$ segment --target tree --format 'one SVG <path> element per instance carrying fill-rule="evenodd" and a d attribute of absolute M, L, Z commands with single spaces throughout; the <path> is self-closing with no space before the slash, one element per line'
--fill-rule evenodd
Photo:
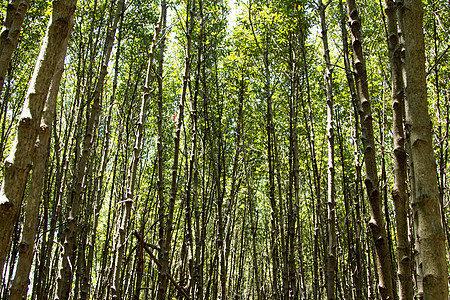
<path fill-rule="evenodd" d="M 447 2 L 438 0 L 425 7 L 423 18 L 423 46 L 425 70 L 429 119 L 422 119 L 437 125 L 430 138 L 439 156 L 439 196 L 432 201 L 418 201 L 428 187 L 417 190 L 417 164 L 428 176 L 436 166 L 421 163 L 422 136 L 418 136 L 417 84 L 408 82 L 408 96 L 413 93 L 406 124 L 404 116 L 404 53 L 405 22 L 397 22 L 408 9 L 398 9 L 393 1 L 377 2 L 361 0 L 364 29 L 353 1 L 349 0 L 351 45 L 347 33 L 348 18 L 341 1 L 292 0 L 274 1 L 249 0 L 241 1 L 210 0 L 160 1 L 79 0 L 67 53 L 60 56 L 65 68 L 58 88 L 59 66 L 53 70 L 33 139 L 29 139 L 30 180 L 26 179 L 12 226 L 0 280 L 0 299 L 194 299 L 397 299 L 396 291 L 401 299 L 428 297 L 435 267 L 425 260 L 430 243 L 442 248 L 442 235 L 431 236 L 427 216 L 436 211 L 433 221 L 450 237 L 445 225 L 449 219 L 448 133 L 450 129 L 450 108 L 445 105 L 450 89 L 448 11 L 440 9 Z M 39 49 L 34 45 L 44 38 L 46 25 L 52 13 L 50 1 L 34 1 L 23 21 L 24 26 L 9 65 L 0 106 L 0 148 L 2 155 L 22 155 L 13 147 L 11 132 L 23 133 L 23 125 L 16 120 L 27 96 L 26 90 Z M 445 252 L 434 253 L 437 263 L 445 265 Z M 12 172 L 0 169 L 0 180 Z M 398 276 L 391 268 L 398 264 Z M 430 153 L 426 163 L 434 159 Z"/>
<path fill-rule="evenodd" d="M 363 53 L 361 31 L 361 23 L 356 5 L 354 0 L 347 0 L 348 13 L 352 38 L 352 44 L 354 55 L 354 66 L 356 73 L 355 77 L 360 100 L 360 121 L 362 129 L 362 139 L 364 150 L 364 159 L 366 170 L 366 178 L 365 183 L 369 200 L 371 216 L 369 224 L 372 234 L 372 238 L 375 245 L 377 261 L 377 268 L 379 280 L 379 289 L 382 299 L 393 299 L 394 295 L 392 283 L 392 269 L 384 224 L 380 194 L 375 153 L 375 145 L 371 109 L 365 60 Z"/>
<path fill-rule="evenodd" d="M 406 172 L 407 164 L 407 157 L 405 148 L 404 123 L 404 112 L 405 108 L 404 97 L 404 91 L 403 68 L 401 59 L 401 55 L 402 48 L 398 34 L 398 29 L 396 15 L 397 9 L 393 1 L 385 1 L 385 8 L 387 19 L 389 56 L 391 69 L 393 120 L 394 152 L 394 187 L 392 191 L 392 195 L 395 207 L 397 231 L 397 249 L 398 263 L 399 295 L 400 299 L 411 299 L 413 294 L 412 285 L 411 266 L 410 243 L 408 233 L 408 209 L 407 186 L 407 176 Z"/>
<path fill-rule="evenodd" d="M 51 18 L 47 30 L 28 90 L 27 95 L 22 111 L 13 148 L 5 161 L 5 168 L 0 197 L 0 240 L 0 272 L 2 270 L 9 248 L 12 232 L 21 206 L 23 195 L 29 172 L 31 168 L 33 156 L 33 151 L 45 102 L 57 63 L 61 60 L 64 55 L 67 45 L 65 41 L 70 34 L 76 1 L 72 0 L 54 2 Z"/>
<path fill-rule="evenodd" d="M 325 6 L 321 0 L 319 2 L 319 10 L 321 21 L 322 37 L 324 48 L 324 58 L 326 66 L 326 73 L 324 77 L 326 81 L 327 94 L 326 98 L 327 112 L 327 128 L 328 150 L 328 179 L 327 212 L 328 249 L 327 268 L 327 299 L 336 299 L 336 292 L 335 287 L 337 258 L 336 253 L 337 244 L 336 237 L 336 218 L 335 187 L 334 154 L 334 110 L 332 70 L 330 58 L 330 52 L 328 42 L 328 34 L 325 16 L 326 4 Z"/>
<path fill-rule="evenodd" d="M 445 251 L 445 236 L 442 223 L 436 167 L 431 132 L 431 121 L 428 113 L 427 90 L 425 66 L 425 47 L 422 27 L 423 21 L 423 7 L 421 1 L 411 0 L 405 0 L 403 8 L 403 31 L 405 39 L 406 100 L 406 125 L 410 138 L 410 153 L 414 183 L 413 212 L 417 241 L 419 248 L 419 263 L 423 273 L 423 299 L 448 299 L 447 265 Z"/>

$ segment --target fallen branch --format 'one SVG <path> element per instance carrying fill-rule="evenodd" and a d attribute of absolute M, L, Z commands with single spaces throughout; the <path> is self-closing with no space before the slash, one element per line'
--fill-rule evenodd
<path fill-rule="evenodd" d="M 167 274 L 167 275 L 169 279 L 175 287 L 186 299 L 190 300 L 190 298 L 188 294 L 186 292 L 184 288 L 180 286 L 174 278 L 169 274 Z M 151 259 L 155 262 L 158 267 L 158 269 L 161 269 L 161 264 L 151 251 L 146 243 L 142 241 L 144 249 L 149 255 Z M 137 241 L 141 242 L 141 238 L 139 234 L 135 231 L 134 230 L 133 235 L 139 240 Z"/>

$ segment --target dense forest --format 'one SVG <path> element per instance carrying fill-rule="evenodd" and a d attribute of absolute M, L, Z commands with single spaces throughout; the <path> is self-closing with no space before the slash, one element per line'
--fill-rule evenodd
<path fill-rule="evenodd" d="M 1 2 L 0 19 L 4 21 L 0 37 L 0 181 L 0 299 L 315 299 L 409 299 L 448 300 L 450 239 L 449 140 L 450 112 L 450 2 L 442 0 L 332 0 L 154 0 L 10 0 Z"/>

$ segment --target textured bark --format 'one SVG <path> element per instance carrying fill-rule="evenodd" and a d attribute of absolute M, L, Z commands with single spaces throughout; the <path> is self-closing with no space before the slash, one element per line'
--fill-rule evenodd
<path fill-rule="evenodd" d="M 53 10 L 48 26 L 28 89 L 26 98 L 18 124 L 16 137 L 10 154 L 5 161 L 5 168 L 0 197 L 0 274 L 9 249 L 9 245 L 12 233 L 21 205 L 23 195 L 29 172 L 31 168 L 33 157 L 33 152 L 39 128 L 42 113 L 56 65 L 63 58 L 66 47 L 65 41 L 70 34 L 72 26 L 73 15 L 75 10 L 76 0 L 67 0 L 63 1 L 54 1 Z"/>
<path fill-rule="evenodd" d="M 403 10 L 403 30 L 405 41 L 405 66 L 407 79 L 406 88 L 407 97 L 405 102 L 406 120 L 406 125 L 410 135 L 410 155 L 413 166 L 414 187 L 413 200 L 413 210 L 418 248 L 419 267 L 421 267 L 423 274 L 423 299 L 431 299 L 442 300 L 448 298 L 448 282 L 447 265 L 445 249 L 445 235 L 442 223 L 438 189 L 436 165 L 432 142 L 431 123 L 428 111 L 425 63 L 425 52 L 423 27 L 423 13 L 422 0 L 405 0 Z"/>
<path fill-rule="evenodd" d="M 399 296 L 400 300 L 412 299 L 413 295 L 411 269 L 411 260 L 408 221 L 408 203 L 406 179 L 407 181 L 406 167 L 407 159 L 405 147 L 405 139 L 403 123 L 404 109 L 404 85 L 402 68 L 401 53 L 402 48 L 400 42 L 398 34 L 397 17 L 397 8 L 393 0 L 387 0 L 385 3 L 385 8 L 388 32 L 388 43 L 391 72 L 392 92 L 391 92 L 393 112 L 394 162 L 394 187 L 392 191 L 392 195 L 395 208 L 397 235 L 398 273 L 399 287 Z"/>
<path fill-rule="evenodd" d="M 376 251 L 379 291 L 382 299 L 394 299 L 394 294 L 392 284 L 392 268 L 390 258 L 390 253 L 384 225 L 383 213 L 378 180 L 373 128 L 372 121 L 371 108 L 366 69 L 365 60 L 362 49 L 362 45 L 361 22 L 359 18 L 357 8 L 354 0 L 347 0 L 347 6 L 352 38 L 352 44 L 354 55 L 354 65 L 356 73 L 356 80 L 360 101 L 360 120 L 362 129 L 362 133 L 361 137 L 364 150 L 364 158 L 366 170 L 366 176 L 365 183 L 369 200 L 369 204 L 371 217 L 369 224 Z"/>
<path fill-rule="evenodd" d="M 367 289 L 363 288 L 364 284 L 363 283 L 367 277 L 362 275 L 366 272 L 364 267 L 363 256 L 361 246 L 361 237 L 362 233 L 361 226 L 360 198 L 361 167 L 360 163 L 358 142 L 359 138 L 358 104 L 359 100 L 355 85 L 354 75 L 351 69 L 348 41 L 348 36 L 344 14 L 344 10 L 342 0 L 339 1 L 339 6 L 341 17 L 341 26 L 343 46 L 344 67 L 353 105 L 354 125 L 353 136 L 354 144 L 355 180 L 354 204 L 355 208 L 352 212 L 352 221 L 355 232 L 355 238 L 354 253 L 356 262 L 356 266 L 352 273 L 353 273 L 353 279 L 356 287 L 356 298 L 359 299 L 367 298 Z M 363 297 L 363 291 L 365 292 Z"/>
<path fill-rule="evenodd" d="M 70 200 L 71 206 L 67 222 L 64 231 L 64 249 L 62 257 L 62 262 L 58 278 L 56 299 L 68 299 L 72 286 L 72 282 L 75 265 L 74 248 L 76 240 L 76 229 L 80 211 L 82 198 L 81 196 L 83 188 L 82 188 L 86 181 L 86 169 L 94 139 L 94 127 L 97 122 L 100 111 L 100 102 L 104 84 L 107 73 L 107 69 L 111 53 L 118 22 L 124 6 L 124 1 L 119 0 L 113 24 L 106 36 L 105 45 L 103 56 L 102 64 L 96 87 L 92 96 L 92 107 L 86 128 L 83 143 L 82 151 L 78 167 L 78 173 L 70 194 Z"/>
<path fill-rule="evenodd" d="M 2 93 L 5 79 L 10 63 L 13 53 L 17 46 L 20 32 L 25 16 L 25 14 L 30 4 L 30 0 L 13 0 L 8 4 L 6 12 L 6 16 L 0 37 L 0 96 Z"/>
<path fill-rule="evenodd" d="M 50 139 L 52 128 L 52 123 L 55 115 L 57 98 L 60 83 L 63 71 L 64 60 L 61 59 L 56 69 L 51 85 L 49 93 L 43 113 L 39 133 L 39 140 L 36 144 L 35 154 L 33 164 L 33 170 L 25 212 L 24 226 L 19 251 L 19 257 L 15 276 L 12 285 L 9 299 L 15 299 L 20 300 L 25 294 L 29 282 L 28 278 L 30 273 L 33 255 L 33 248 L 39 214 L 39 209 L 45 170 L 46 161 L 49 153 Z M 67 49 L 68 38 L 67 37 L 65 48 Z"/>

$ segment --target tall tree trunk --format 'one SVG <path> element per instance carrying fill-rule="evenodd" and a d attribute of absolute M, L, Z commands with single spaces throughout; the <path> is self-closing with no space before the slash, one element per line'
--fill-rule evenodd
<path fill-rule="evenodd" d="M 368 196 L 371 216 L 369 223 L 373 240 L 375 244 L 377 263 L 377 268 L 379 280 L 378 286 L 382 299 L 394 299 L 394 294 L 392 284 L 392 269 L 384 222 L 378 179 L 373 128 L 372 121 L 371 108 L 366 69 L 365 60 L 362 49 L 362 44 L 361 23 L 354 0 L 347 0 L 348 13 L 350 24 L 352 39 L 352 44 L 354 55 L 354 64 L 356 72 L 356 78 L 360 102 L 360 119 L 362 130 L 362 139 L 364 150 L 364 158 L 366 169 L 366 178 L 365 182 Z"/>
<path fill-rule="evenodd" d="M 123 251 L 126 246 L 125 241 L 126 235 L 128 231 L 128 225 L 134 196 L 134 192 L 141 147 L 144 132 L 144 118 L 146 107 L 150 93 L 151 76 L 153 64 L 157 43 L 159 40 L 163 20 L 165 12 L 161 11 L 158 23 L 154 33 L 147 67 L 146 77 L 144 85 L 144 91 L 140 105 L 140 109 L 136 131 L 135 141 L 135 145 L 133 149 L 133 153 L 126 195 L 126 200 L 125 198 L 121 216 L 118 220 L 119 235 L 118 248 L 119 249 L 116 253 L 116 257 L 113 271 L 113 280 L 112 287 L 114 300 L 120 298 L 120 273 L 122 269 L 123 259 Z M 141 234 L 141 243 L 144 243 L 144 238 Z M 143 252 L 142 246 L 140 246 L 141 252 Z"/>
<path fill-rule="evenodd" d="M 314 228 L 313 239 L 313 251 L 312 298 L 315 300 L 319 299 L 320 288 L 319 263 L 319 233 L 320 229 L 319 218 L 319 211 L 322 204 L 321 187 L 319 169 L 317 161 L 315 131 L 313 113 L 311 99 L 311 95 L 306 47 L 306 39 L 305 32 L 302 32 L 301 39 L 302 57 L 306 87 L 306 97 L 307 103 L 304 103 L 302 98 L 302 105 L 304 108 L 304 121 L 307 128 L 306 133 L 308 142 L 310 158 L 312 162 L 313 180 L 314 189 L 311 192 L 313 204 L 312 210 L 313 210 L 312 220 Z"/>
<path fill-rule="evenodd" d="M 299 78 L 298 73 L 298 60 L 296 56 L 296 52 L 293 45 L 295 35 L 291 33 L 289 42 L 290 46 L 289 52 L 290 78 L 289 113 L 289 182 L 288 203 L 287 207 L 288 223 L 287 243 L 288 263 L 288 268 L 289 272 L 288 277 L 289 292 L 293 298 L 298 297 L 298 284 L 302 281 L 298 280 L 295 256 L 296 249 L 301 252 L 301 246 L 297 248 L 295 232 L 296 230 L 297 217 L 299 214 L 299 174 L 298 123 L 297 116 L 298 82 Z"/>
<path fill-rule="evenodd" d="M 404 86 L 401 55 L 402 48 L 400 42 L 398 34 L 397 17 L 397 9 L 393 0 L 387 0 L 385 3 L 385 10 L 387 19 L 388 35 L 388 43 L 391 72 L 392 92 L 391 92 L 393 112 L 394 162 L 394 187 L 392 191 L 392 195 L 395 208 L 397 235 L 398 273 L 399 287 L 399 294 L 400 300 L 412 299 L 413 295 L 411 268 L 411 254 L 409 237 L 408 216 L 408 208 L 407 187 L 406 183 L 407 179 L 406 168 L 407 158 L 405 148 L 405 137 L 404 133 L 403 120 L 405 108 L 404 99 Z"/>
<path fill-rule="evenodd" d="M 252 262 L 253 275 L 257 297 L 257 300 L 263 300 L 260 278 L 259 272 L 260 268 L 258 264 L 258 253 L 256 244 L 257 242 L 257 227 L 258 225 L 255 205 L 254 192 L 251 185 L 249 173 L 247 165 L 248 163 L 245 159 L 245 151 L 244 154 L 244 169 L 245 177 L 247 188 L 247 196 L 248 206 L 250 217 L 250 227 L 252 238 L 251 236 Z"/>
<path fill-rule="evenodd" d="M 14 279 L 12 285 L 9 299 L 16 299 L 20 300 L 25 294 L 29 282 L 28 278 L 30 273 L 33 255 L 33 248 L 39 214 L 39 209 L 45 170 L 49 150 L 52 127 L 52 123 L 55 116 L 57 99 L 61 79 L 63 71 L 64 59 L 61 59 L 56 67 L 43 113 L 39 134 L 39 141 L 37 144 L 33 164 L 33 170 L 25 212 L 25 219 L 21 242 L 18 262 Z M 67 35 L 65 48 L 67 48 L 68 39 Z"/>
<path fill-rule="evenodd" d="M 157 190 L 159 206 L 158 210 L 159 224 L 159 245 L 160 249 L 158 258 L 160 263 L 167 260 L 168 261 L 168 250 L 165 246 L 166 242 L 165 240 L 166 236 L 166 203 L 164 195 L 164 182 L 163 139 L 163 131 L 162 127 L 163 117 L 163 68 L 165 44 L 165 35 L 163 35 L 159 46 L 159 55 L 157 72 L 158 88 L 158 93 L 157 104 L 158 108 L 157 121 L 157 163 L 158 167 L 157 169 L 158 175 L 157 186 Z M 165 300 L 167 287 L 168 265 L 168 263 L 163 266 L 165 267 L 160 267 L 158 281 L 158 285 L 157 300 Z M 165 29 L 167 20 L 166 16 L 167 10 L 167 5 L 165 0 L 161 0 L 161 13 L 163 17 L 163 28 Z"/>
<path fill-rule="evenodd" d="M 190 80 L 191 58 L 191 39 L 194 23 L 194 13 L 195 0 L 191 3 L 188 2 L 187 11 L 187 17 L 186 21 L 188 25 L 186 35 L 186 40 L 185 65 L 183 77 L 183 81 L 181 99 L 179 105 L 174 143 L 174 155 L 172 167 L 172 176 L 169 201 L 165 227 L 164 240 L 160 250 L 161 256 L 160 260 L 161 264 L 160 283 L 157 299 L 161 300 L 165 299 L 167 291 L 169 268 L 170 259 L 169 252 L 171 247 L 171 243 L 173 227 L 174 211 L 176 199 L 178 183 L 178 170 L 180 146 L 181 127 L 184 121 L 184 108 L 187 94 L 187 90 Z"/>
<path fill-rule="evenodd" d="M 198 0 L 199 6 L 199 41 L 197 57 L 197 67 L 194 88 L 194 95 L 191 104 L 192 136 L 192 144 L 190 168 L 192 169 L 192 200 L 194 213 L 195 247 L 194 259 L 192 274 L 192 299 L 201 299 L 203 296 L 203 287 L 200 280 L 202 276 L 203 270 L 201 262 L 201 251 L 203 242 L 201 238 L 202 232 L 200 225 L 201 220 L 198 199 L 199 198 L 198 194 L 199 184 L 198 177 L 199 173 L 198 156 L 198 102 L 201 68 L 203 64 L 202 58 L 203 52 L 203 32 L 204 28 L 203 17 L 203 5 L 202 0 Z"/>
<path fill-rule="evenodd" d="M 356 267 L 352 270 L 353 280 L 355 284 L 356 294 L 357 299 L 363 299 L 363 291 L 367 291 L 367 289 L 363 289 L 363 271 L 363 262 L 361 244 L 361 237 L 362 229 L 361 231 L 360 202 L 360 189 L 359 189 L 361 177 L 361 169 L 360 165 L 358 141 L 359 139 L 359 130 L 358 113 L 357 111 L 359 99 L 356 90 L 353 73 L 351 68 L 348 48 L 348 36 L 342 0 L 339 0 L 339 6 L 341 17 L 341 26 L 343 46 L 343 50 L 344 64 L 347 82 L 349 87 L 354 114 L 355 123 L 354 128 L 354 143 L 355 165 L 355 174 L 356 172 L 354 188 L 355 186 L 354 200 L 355 208 L 352 212 L 351 217 L 355 232 L 355 241 L 354 250 L 356 263 Z"/>
<path fill-rule="evenodd" d="M 405 0 L 403 10 L 403 31 L 405 39 L 405 67 L 407 79 L 406 90 L 407 96 L 405 104 L 406 118 L 406 125 L 410 135 L 410 155 L 413 166 L 414 187 L 413 210 L 417 241 L 419 248 L 419 260 L 423 273 L 423 299 L 430 299 L 443 300 L 448 298 L 448 274 L 445 247 L 445 236 L 442 224 L 436 166 L 432 142 L 431 127 L 432 127 L 428 111 L 425 63 L 425 50 L 423 30 L 423 3 L 419 0 Z"/>
<path fill-rule="evenodd" d="M 67 45 L 65 41 L 70 34 L 73 22 L 73 15 L 75 10 L 76 0 L 67 0 L 54 2 L 52 15 L 45 35 L 28 90 L 27 95 L 19 121 L 17 129 L 17 134 L 10 155 L 6 158 L 4 175 L 0 195 L 0 275 L 9 249 L 10 241 L 15 222 L 19 213 L 28 176 L 32 163 L 34 148 L 45 102 L 57 63 L 63 58 Z"/>
<path fill-rule="evenodd" d="M 327 222 L 328 240 L 327 271 L 327 299 L 336 299 L 336 289 L 335 285 L 336 279 L 336 269 L 337 265 L 336 250 L 337 245 L 336 238 L 335 194 L 334 171 L 334 106 L 332 82 L 332 70 L 329 52 L 327 27 L 325 15 L 326 5 L 325 6 L 321 0 L 319 2 L 319 9 L 321 21 L 322 38 L 324 47 L 325 70 L 326 70 L 325 78 L 327 90 L 326 104 L 327 108 L 327 128 L 328 150 L 328 199 L 327 212 L 328 218 Z"/>

